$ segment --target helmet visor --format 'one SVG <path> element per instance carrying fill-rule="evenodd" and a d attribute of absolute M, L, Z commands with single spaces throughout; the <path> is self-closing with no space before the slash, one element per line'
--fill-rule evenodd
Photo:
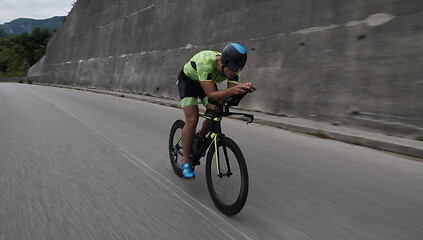
<path fill-rule="evenodd" d="M 243 66 L 239 66 L 236 64 L 232 62 L 230 62 L 225 66 L 227 67 L 231 70 L 235 72 L 239 72 L 245 67 Z"/>

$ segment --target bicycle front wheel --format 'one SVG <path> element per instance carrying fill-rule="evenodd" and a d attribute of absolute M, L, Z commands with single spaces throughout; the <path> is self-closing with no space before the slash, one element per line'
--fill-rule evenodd
<path fill-rule="evenodd" d="M 227 137 L 223 137 L 221 141 L 215 145 L 213 142 L 207 155 L 206 166 L 206 175 L 208 190 L 215 205 L 220 211 L 226 215 L 236 215 L 244 206 L 247 198 L 249 182 L 247 166 L 243 155 L 237 144 L 231 139 Z M 217 144 L 217 152 L 215 147 Z"/>

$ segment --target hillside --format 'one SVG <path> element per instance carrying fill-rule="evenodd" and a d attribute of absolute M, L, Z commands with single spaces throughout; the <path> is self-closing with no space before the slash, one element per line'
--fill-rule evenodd
<path fill-rule="evenodd" d="M 4 30 L 0 28 L 0 39 L 3 38 L 5 38 L 9 36 L 9 34 L 7 34 Z"/>
<path fill-rule="evenodd" d="M 19 34 L 25 32 L 32 32 L 33 29 L 37 27 L 42 28 L 40 29 L 46 28 L 50 30 L 51 32 L 59 28 L 60 26 L 63 22 L 63 16 L 57 16 L 47 19 L 40 20 L 25 18 L 19 18 L 7 23 L 1 24 L 0 25 L 0 29 L 4 30 L 5 33 L 10 34 Z"/>

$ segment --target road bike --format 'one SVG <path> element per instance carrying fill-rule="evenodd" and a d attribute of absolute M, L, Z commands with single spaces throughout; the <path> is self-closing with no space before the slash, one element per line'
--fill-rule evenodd
<path fill-rule="evenodd" d="M 223 213 L 228 216 L 238 214 L 244 206 L 247 198 L 248 192 L 249 182 L 247 165 L 242 152 L 238 145 L 231 139 L 222 133 L 221 122 L 223 117 L 234 115 L 241 115 L 250 119 L 249 123 L 253 122 L 255 116 L 245 113 L 230 112 L 229 108 L 233 106 L 237 106 L 241 100 L 246 94 L 232 96 L 232 97 L 225 100 L 220 104 L 209 100 L 212 104 L 216 103 L 217 108 L 213 110 L 208 109 L 204 114 L 200 114 L 200 116 L 211 121 L 212 125 L 212 129 L 202 144 L 198 143 L 197 138 L 194 143 L 192 151 L 190 155 L 190 161 L 193 168 L 200 165 L 200 160 L 207 151 L 206 164 L 206 179 L 209 192 L 216 207 Z M 184 120 L 176 120 L 171 128 L 169 139 L 169 154 L 172 167 L 176 175 L 182 177 L 181 165 L 183 157 L 182 138 L 182 130 L 185 124 Z"/>

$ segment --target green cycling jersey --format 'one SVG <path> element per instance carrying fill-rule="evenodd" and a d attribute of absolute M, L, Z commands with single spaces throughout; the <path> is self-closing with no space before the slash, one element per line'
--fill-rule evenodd
<path fill-rule="evenodd" d="M 185 75 L 191 79 L 195 81 L 200 82 L 207 81 L 215 83 L 219 83 L 227 79 L 227 77 L 216 70 L 216 57 L 221 55 L 219 52 L 209 50 L 205 50 L 198 53 L 191 58 L 190 61 L 185 64 L 183 70 Z M 239 71 L 234 79 L 228 79 L 228 82 L 235 83 L 237 84 L 240 76 L 240 72 Z"/>

